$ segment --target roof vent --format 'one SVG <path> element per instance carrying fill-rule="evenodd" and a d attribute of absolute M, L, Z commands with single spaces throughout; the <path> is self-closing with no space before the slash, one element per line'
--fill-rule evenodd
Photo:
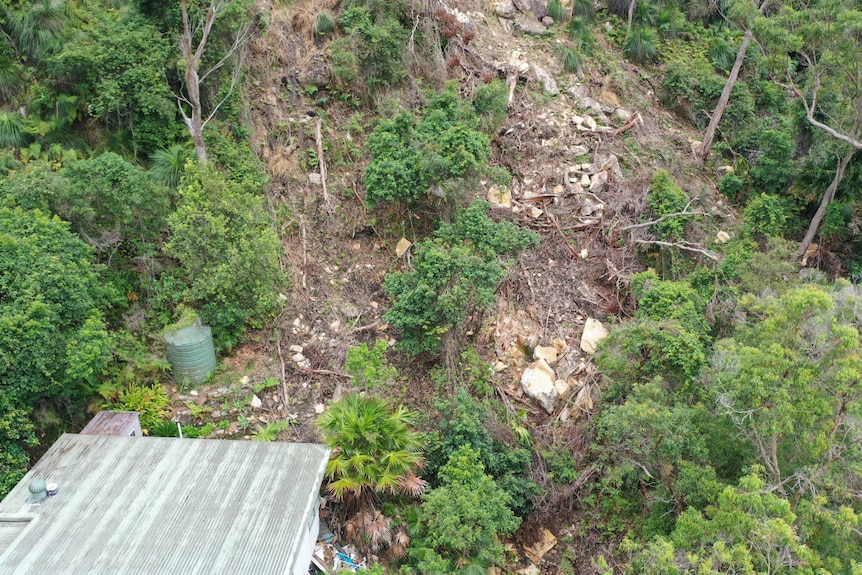
<path fill-rule="evenodd" d="M 30 482 L 29 489 L 30 495 L 27 500 L 28 503 L 35 504 L 41 503 L 48 495 L 46 482 L 41 479 L 37 479 Z"/>

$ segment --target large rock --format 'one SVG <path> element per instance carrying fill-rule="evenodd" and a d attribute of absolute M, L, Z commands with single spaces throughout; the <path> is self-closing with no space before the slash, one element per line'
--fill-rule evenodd
<path fill-rule="evenodd" d="M 512 312 L 508 309 L 508 303 L 504 298 L 500 298 L 497 303 L 497 315 L 498 319 L 493 334 L 496 355 L 499 360 L 509 366 L 519 369 L 526 366 L 526 350 L 535 348 L 539 344 L 540 335 L 543 331 L 542 325 L 524 309 Z"/>
<path fill-rule="evenodd" d="M 592 318 L 587 318 L 581 340 L 580 345 L 581 349 L 587 353 L 591 354 L 595 353 L 598 343 L 609 335 L 607 330 L 600 321 Z"/>
<path fill-rule="evenodd" d="M 556 376 L 553 370 L 544 359 L 539 359 L 525 369 L 522 375 L 521 380 L 522 387 L 526 395 L 538 402 L 545 411 L 552 414 L 559 398 L 559 393 L 556 386 Z"/>
<path fill-rule="evenodd" d="M 547 553 L 557 545 L 557 539 L 547 528 L 542 528 L 541 533 L 541 538 L 532 545 L 524 547 L 524 551 L 528 558 L 532 561 L 534 565 L 540 563 Z"/>
<path fill-rule="evenodd" d="M 549 16 L 547 5 L 547 1 L 539 0 L 530 0 L 530 8 L 532 13 L 537 20 L 542 20 Z"/>
<path fill-rule="evenodd" d="M 596 157 L 596 165 L 599 166 L 599 170 L 606 171 L 610 171 L 611 174 L 617 182 L 622 182 L 624 179 L 624 175 L 620 166 L 618 157 L 615 154 L 610 153 L 606 154 L 601 154 Z"/>
<path fill-rule="evenodd" d="M 488 201 L 493 205 L 499 207 L 508 208 L 512 208 L 511 197 L 511 192 L 508 188 L 502 189 L 492 185 L 488 190 Z"/>
<path fill-rule="evenodd" d="M 536 360 L 543 359 L 550 365 L 557 362 L 558 354 L 557 348 L 553 346 L 535 346 L 533 354 L 533 358 Z"/>
<path fill-rule="evenodd" d="M 540 36 L 546 34 L 547 28 L 542 23 L 534 18 L 534 17 L 523 14 L 518 14 L 514 20 L 516 29 L 524 34 Z"/>
<path fill-rule="evenodd" d="M 593 403 L 591 395 L 591 386 L 585 383 L 580 389 L 575 397 L 574 404 L 575 408 L 584 413 L 589 413 L 593 407 Z"/>
<path fill-rule="evenodd" d="M 554 78 L 545 70 L 534 64 L 532 67 L 537 79 L 542 83 L 544 91 L 551 96 L 557 96 L 560 92 Z"/>
<path fill-rule="evenodd" d="M 513 4 L 512 0 L 503 0 L 494 5 L 494 12 L 498 17 L 508 19 L 513 19 L 517 16 L 517 11 L 514 4 Z"/>
<path fill-rule="evenodd" d="M 407 250 L 411 247 L 412 243 L 408 239 L 402 237 L 396 246 L 396 254 L 398 258 L 402 257 Z"/>
<path fill-rule="evenodd" d="M 331 81 L 331 72 L 322 57 L 316 56 L 309 65 L 300 71 L 297 77 L 299 84 L 303 86 L 311 86 L 322 87 L 328 85 Z"/>
<path fill-rule="evenodd" d="M 576 102 L 582 98 L 589 97 L 590 93 L 589 85 L 585 84 L 576 84 L 567 89 L 566 94 Z"/>
<path fill-rule="evenodd" d="M 601 192 L 604 188 L 608 180 L 608 171 L 600 171 L 592 176 L 590 180 L 590 184 L 589 189 L 591 193 L 597 194 Z"/>
<path fill-rule="evenodd" d="M 578 99 L 576 103 L 578 107 L 584 110 L 591 110 L 599 114 L 603 114 L 603 108 L 600 102 L 588 96 Z"/>

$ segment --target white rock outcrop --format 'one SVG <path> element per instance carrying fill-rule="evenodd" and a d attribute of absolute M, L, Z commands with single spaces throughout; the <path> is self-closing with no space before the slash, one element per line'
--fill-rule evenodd
<path fill-rule="evenodd" d="M 556 386 L 556 376 L 553 370 L 544 359 L 539 359 L 526 368 L 523 373 L 521 379 L 521 384 L 525 394 L 539 403 L 544 410 L 549 413 L 553 413 L 559 398 L 559 393 Z"/>
<path fill-rule="evenodd" d="M 598 343 L 609 335 L 607 330 L 600 321 L 593 318 L 587 318 L 584 326 L 584 330 L 581 339 L 580 346 L 583 351 L 590 354 L 595 353 Z"/>

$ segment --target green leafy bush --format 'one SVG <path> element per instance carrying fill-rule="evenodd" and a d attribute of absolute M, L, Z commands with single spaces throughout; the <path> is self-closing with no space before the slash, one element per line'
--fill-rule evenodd
<path fill-rule="evenodd" d="M 504 81 L 496 78 L 490 82 L 477 87 L 474 92 L 473 101 L 473 107 L 479 119 L 479 125 L 483 132 L 490 134 L 495 133 L 504 122 L 508 114 L 507 102 L 508 98 L 508 89 Z"/>
<path fill-rule="evenodd" d="M 659 40 L 657 31 L 653 28 L 648 26 L 638 26 L 633 28 L 629 37 L 623 44 L 623 54 L 630 60 L 637 62 L 642 62 L 652 60 L 656 56 Z M 639 3 L 640 6 L 645 3 Z"/>
<path fill-rule="evenodd" d="M 339 22 L 347 36 L 331 46 L 330 53 L 336 65 L 333 69 L 334 74 L 345 84 L 358 81 L 363 92 L 376 90 L 398 85 L 407 78 L 407 70 L 403 62 L 404 52 L 408 32 L 393 15 L 382 13 L 374 14 L 369 8 L 353 2 L 341 15 Z"/>
<path fill-rule="evenodd" d="M 411 206 L 424 197 L 434 188 L 439 195 L 451 195 L 464 190 L 464 182 L 479 175 L 490 159 L 490 142 L 487 136 L 476 129 L 478 120 L 468 107 L 461 105 L 454 87 L 450 85 L 445 91 L 431 100 L 419 122 L 411 112 L 401 112 L 392 119 L 382 121 L 368 139 L 366 146 L 372 157 L 365 173 L 366 201 L 372 208 L 384 201 L 402 201 Z"/>
<path fill-rule="evenodd" d="M 70 232 L 68 224 L 55 217 L 50 218 L 37 210 L 29 212 L 18 209 L 0 208 L 0 300 L 3 304 L 0 308 L 0 391 L 16 406 L 32 406 L 37 400 L 59 397 L 78 397 L 85 382 L 80 378 L 100 371 L 110 359 L 110 351 L 101 344 L 105 330 L 101 309 L 109 309 L 117 300 L 117 293 L 99 277 L 101 268 L 92 263 L 93 250 Z M 81 348 L 73 342 L 89 342 L 92 346 Z"/>
<path fill-rule="evenodd" d="M 744 209 L 745 229 L 750 235 L 761 235 L 775 237 L 781 237 L 784 232 L 792 207 L 787 199 L 773 194 L 760 194 L 752 199 Z"/>
<path fill-rule="evenodd" d="M 740 176 L 735 173 L 731 172 L 722 177 L 718 185 L 719 191 L 728 198 L 737 202 L 744 200 L 747 195 L 748 185 L 747 179 Z"/>
<path fill-rule="evenodd" d="M 140 415 L 141 428 L 148 434 L 151 429 L 157 425 L 161 424 L 170 413 L 171 402 L 165 387 L 157 383 L 151 386 L 133 384 L 124 389 L 120 390 L 115 400 L 104 404 L 102 408 L 114 411 L 137 411 Z"/>
<path fill-rule="evenodd" d="M 691 399 L 695 382 L 707 358 L 707 347 L 710 341 L 708 324 L 704 316 L 706 303 L 688 283 L 660 280 L 653 271 L 635 275 L 633 286 L 639 306 L 633 321 L 627 322 L 613 330 L 599 350 L 597 362 L 603 374 L 611 380 L 606 397 L 611 400 L 625 397 L 634 382 L 643 382 L 661 376 L 668 384 L 669 390 L 681 399 Z"/>
<path fill-rule="evenodd" d="M 548 15 L 553 19 L 555 23 L 563 22 L 565 15 L 564 9 L 561 0 L 549 0 L 547 7 L 548 11 Z"/>
<path fill-rule="evenodd" d="M 26 450 L 27 447 L 38 445 L 33 424 L 30 420 L 30 408 L 15 407 L 6 395 L 0 393 L 0 497 L 4 497 L 17 483 L 25 474 L 29 466 L 29 455 Z"/>
<path fill-rule="evenodd" d="M 519 229 L 511 223 L 496 223 L 487 216 L 489 205 L 485 202 L 476 202 L 458 215 L 452 224 L 443 224 L 432 238 L 417 243 L 414 247 L 412 271 L 387 274 L 383 288 L 395 301 L 385 315 L 386 320 L 402 332 L 399 347 L 413 354 L 439 350 L 444 334 L 450 343 L 455 342 L 463 327 L 479 319 L 484 311 L 495 299 L 494 290 L 506 271 L 497 258 L 537 244 L 536 235 Z M 447 353 L 453 353 L 457 358 L 458 349 L 446 349 Z"/>
<path fill-rule="evenodd" d="M 385 340 L 380 340 L 371 348 L 365 343 L 352 347 L 347 353 L 347 359 L 344 370 L 353 377 L 353 384 L 371 390 L 389 385 L 393 383 L 398 374 L 398 370 L 390 365 L 386 358 L 388 346 Z"/>
<path fill-rule="evenodd" d="M 661 217 L 673 213 L 683 212 L 688 203 L 689 199 L 686 193 L 672 181 L 666 170 L 660 170 L 655 173 L 647 200 L 649 205 L 656 217 Z M 670 218 L 654 226 L 662 239 L 683 240 L 684 218 Z"/>
<path fill-rule="evenodd" d="M 179 429 L 177 423 L 169 419 L 165 419 L 154 424 L 149 431 L 151 436 L 158 437 L 179 437 Z"/>
<path fill-rule="evenodd" d="M 501 425 L 494 414 L 487 406 L 476 401 L 465 391 L 461 391 L 450 400 L 437 402 L 436 407 L 441 413 L 443 420 L 429 445 L 427 471 L 429 480 L 435 485 L 441 484 L 440 471 L 452 455 L 462 446 L 469 445 L 477 452 L 486 471 L 511 498 L 510 508 L 517 514 L 524 517 L 532 508 L 532 499 L 541 492 L 538 486 L 528 475 L 532 457 L 528 449 L 492 438 L 486 425 Z"/>
<path fill-rule="evenodd" d="M 510 508 L 511 499 L 485 471 L 478 453 L 468 445 L 464 445 L 454 452 L 440 471 L 441 485 L 423 497 L 422 515 L 427 527 L 424 536 L 415 544 L 416 550 L 411 553 L 417 560 L 419 571 L 426 574 L 442 575 L 458 572 L 455 566 L 466 562 L 485 571 L 491 563 L 504 563 L 504 549 L 498 538 L 513 533 L 521 523 Z"/>
<path fill-rule="evenodd" d="M 62 50 L 52 51 L 46 55 L 44 64 L 57 84 L 73 89 L 82 102 L 86 102 L 86 113 L 113 130 L 128 130 L 131 135 L 131 152 L 136 155 L 140 152 L 148 153 L 173 142 L 184 128 L 176 119 L 176 102 L 165 80 L 165 63 L 170 61 L 173 48 L 167 36 L 162 34 L 134 10 L 103 9 L 97 17 L 84 19 L 77 34 L 71 34 L 65 39 Z M 46 109 L 36 109 L 39 115 L 51 118 L 55 112 L 48 107 L 54 105 L 55 100 L 45 101 Z"/>
<path fill-rule="evenodd" d="M 386 400 L 353 393 L 331 405 L 329 409 L 321 415 L 317 422 L 326 444 L 334 450 L 326 470 L 326 475 L 330 482 L 327 487 L 339 500 L 347 497 L 366 502 L 373 492 L 401 492 L 415 494 L 424 490 L 424 484 L 414 476 L 423 462 L 422 451 L 423 437 L 412 429 L 416 415 L 403 407 L 394 408 Z"/>
<path fill-rule="evenodd" d="M 183 301 L 199 309 L 202 319 L 212 327 L 216 345 L 221 349 L 229 348 L 239 340 L 246 326 L 257 327 L 277 309 L 277 290 L 286 282 L 279 265 L 280 244 L 259 197 L 249 192 L 238 184 L 227 181 L 214 170 L 199 172 L 191 166 L 179 191 L 180 201 L 176 211 L 169 217 L 170 240 L 164 247 L 165 252 L 179 261 L 182 267 L 177 272 L 187 285 L 181 296 Z"/>
<path fill-rule="evenodd" d="M 752 161 L 752 166 L 749 172 L 753 188 L 766 193 L 780 193 L 786 190 L 794 175 L 793 158 L 796 146 L 793 134 L 786 130 L 766 129 L 760 132 L 757 143 L 760 155 Z"/>

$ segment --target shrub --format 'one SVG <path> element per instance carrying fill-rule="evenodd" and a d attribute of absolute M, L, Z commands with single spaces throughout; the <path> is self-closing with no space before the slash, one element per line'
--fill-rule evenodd
<path fill-rule="evenodd" d="M 367 8 L 353 3 L 344 12 L 339 21 L 347 35 L 347 42 L 340 42 L 335 48 L 340 52 L 338 69 L 344 70 L 349 59 L 345 59 L 343 53 L 346 48 L 354 55 L 352 70 L 346 74 L 358 79 L 369 91 L 398 85 L 407 78 L 407 71 L 403 61 L 407 32 L 393 16 L 386 14 L 375 15 Z"/>
<path fill-rule="evenodd" d="M 393 382 L 398 374 L 397 369 L 389 365 L 385 355 L 388 349 L 386 341 L 380 340 L 371 348 L 365 343 L 352 347 L 347 353 L 347 359 L 344 370 L 353 377 L 353 385 L 363 386 L 370 390 L 384 386 Z"/>
<path fill-rule="evenodd" d="M 139 411 L 142 430 L 148 434 L 151 429 L 163 422 L 170 412 L 171 402 L 166 389 L 161 384 L 157 383 L 151 386 L 133 384 L 126 388 L 121 390 L 115 400 L 104 404 L 102 408 L 114 411 Z"/>
<path fill-rule="evenodd" d="M 423 438 L 412 427 L 415 421 L 415 414 L 402 407 L 394 408 L 386 400 L 353 393 L 331 405 L 329 409 L 321 415 L 317 422 L 326 444 L 333 449 L 333 455 L 327 466 L 326 475 L 330 482 L 327 488 L 340 500 L 348 496 L 358 501 L 370 497 L 372 492 L 383 493 L 413 493 L 424 490 L 424 484 L 414 476 L 423 463 L 422 450 Z"/>
<path fill-rule="evenodd" d="M 320 11 L 317 15 L 314 26 L 314 33 L 320 35 L 325 35 L 334 31 L 336 26 L 333 16 L 327 11 Z"/>
<path fill-rule="evenodd" d="M 492 411 L 485 405 L 474 400 L 467 392 L 461 390 L 450 401 L 440 401 L 435 406 L 444 418 L 429 448 L 427 471 L 429 479 L 436 485 L 442 483 L 441 470 L 450 457 L 462 446 L 469 445 L 478 453 L 485 469 L 511 497 L 510 507 L 520 516 L 528 514 L 532 508 L 532 498 L 540 492 L 538 485 L 530 479 L 529 472 L 532 456 L 528 449 L 492 438 L 486 426 L 501 425 Z"/>
<path fill-rule="evenodd" d="M 50 218 L 37 210 L 29 212 L 18 209 L 0 208 L 0 340 L 0 395 L 6 396 L 15 407 L 30 406 L 40 400 L 64 397 L 77 398 L 81 394 L 83 381 L 80 376 L 99 372 L 110 359 L 110 351 L 100 344 L 106 336 L 101 313 L 118 303 L 118 293 L 100 278 L 101 267 L 92 263 L 93 250 L 69 231 L 69 225 L 56 217 Z M 91 342 L 93 347 L 82 347 L 75 342 Z"/>
<path fill-rule="evenodd" d="M 491 134 L 497 131 L 505 120 L 508 114 L 507 102 L 508 98 L 508 90 L 505 82 L 499 79 L 495 79 L 475 89 L 473 100 L 473 107 L 479 119 L 479 125 L 483 132 Z"/>
<path fill-rule="evenodd" d="M 25 474 L 29 465 L 29 455 L 25 448 L 38 445 L 34 427 L 29 417 L 31 409 L 15 407 L 6 395 L 0 393 L 0 497 L 4 497 L 17 483 Z"/>
<path fill-rule="evenodd" d="M 425 111 L 421 122 L 410 112 L 401 112 L 392 119 L 382 121 L 367 141 L 367 148 L 372 156 L 365 173 L 366 201 L 372 208 L 384 201 L 401 201 L 413 206 L 434 187 L 440 193 L 451 196 L 464 190 L 465 181 L 474 179 L 486 168 L 490 155 L 490 141 L 486 135 L 476 130 L 477 121 L 471 109 L 461 105 L 455 87 L 450 85 L 446 91 L 432 99 Z"/>
<path fill-rule="evenodd" d="M 771 194 L 760 194 L 751 200 L 744 210 L 745 226 L 746 232 L 752 235 L 760 235 L 778 237 L 782 236 L 792 207 L 787 199 Z"/>
<path fill-rule="evenodd" d="M 748 186 L 746 179 L 734 173 L 728 173 L 720 179 L 718 186 L 719 191 L 728 198 L 734 201 L 740 201 L 744 199 L 747 193 Z"/>
<path fill-rule="evenodd" d="M 221 349 L 229 348 L 237 341 L 246 326 L 259 327 L 277 308 L 277 291 L 285 282 L 279 263 L 280 244 L 259 197 L 249 192 L 238 184 L 226 181 L 220 174 L 211 169 L 201 172 L 190 165 L 180 193 L 179 207 L 169 218 L 171 238 L 164 248 L 165 252 L 179 261 L 182 266 L 178 273 L 187 285 L 181 296 L 183 301 L 200 309 L 201 317 L 212 327 L 216 345 Z"/>
<path fill-rule="evenodd" d="M 794 176 L 793 161 L 793 156 L 796 146 L 792 132 L 785 130 L 767 129 L 760 132 L 758 140 L 758 149 L 763 153 L 752 162 L 752 167 L 749 173 L 754 188 L 767 193 L 782 193 Z"/>
<path fill-rule="evenodd" d="M 567 46 L 560 46 L 559 51 L 563 64 L 563 68 L 566 72 L 575 73 L 580 69 L 583 63 L 583 58 L 579 52 Z"/>
<path fill-rule="evenodd" d="M 414 250 L 412 271 L 387 274 L 383 288 L 395 301 L 385 316 L 388 322 L 402 331 L 399 347 L 412 354 L 439 351 L 444 334 L 454 347 L 445 349 L 451 360 L 458 356 L 457 341 L 465 326 L 479 320 L 484 311 L 495 299 L 494 291 L 498 282 L 505 274 L 505 270 L 496 257 L 537 245 L 537 238 L 533 233 L 518 230 L 512 223 L 495 223 L 487 215 L 488 206 L 487 202 L 476 202 L 456 216 L 455 223 L 442 225 L 432 238 L 417 243 Z"/>
<path fill-rule="evenodd" d="M 689 199 L 686 193 L 672 181 L 666 170 L 660 170 L 654 175 L 648 198 L 649 206 L 658 218 L 672 213 L 682 212 L 688 203 Z M 679 240 L 683 239 L 684 223 L 684 218 L 671 218 L 654 226 L 661 238 Z"/>
<path fill-rule="evenodd" d="M 651 60 L 655 57 L 658 47 L 658 35 L 655 29 L 647 26 L 633 27 L 629 37 L 623 43 L 623 53 L 627 59 L 636 62 L 643 62 Z"/>
<path fill-rule="evenodd" d="M 549 0 L 547 7 L 548 11 L 548 15 L 556 22 L 562 22 L 565 18 L 565 13 L 562 4 L 561 0 Z"/>
<path fill-rule="evenodd" d="M 419 554 L 420 573 L 457 573 L 455 566 L 467 562 L 485 572 L 491 563 L 503 563 L 505 556 L 504 549 L 498 538 L 513 533 L 520 523 L 509 507 L 511 499 L 486 472 L 477 452 L 466 444 L 452 454 L 447 463 L 440 471 L 442 486 L 425 495 L 423 505 L 423 517 L 427 525 L 426 533 L 416 544 L 416 548 L 427 551 Z M 433 565 L 422 565 L 427 562 Z"/>

